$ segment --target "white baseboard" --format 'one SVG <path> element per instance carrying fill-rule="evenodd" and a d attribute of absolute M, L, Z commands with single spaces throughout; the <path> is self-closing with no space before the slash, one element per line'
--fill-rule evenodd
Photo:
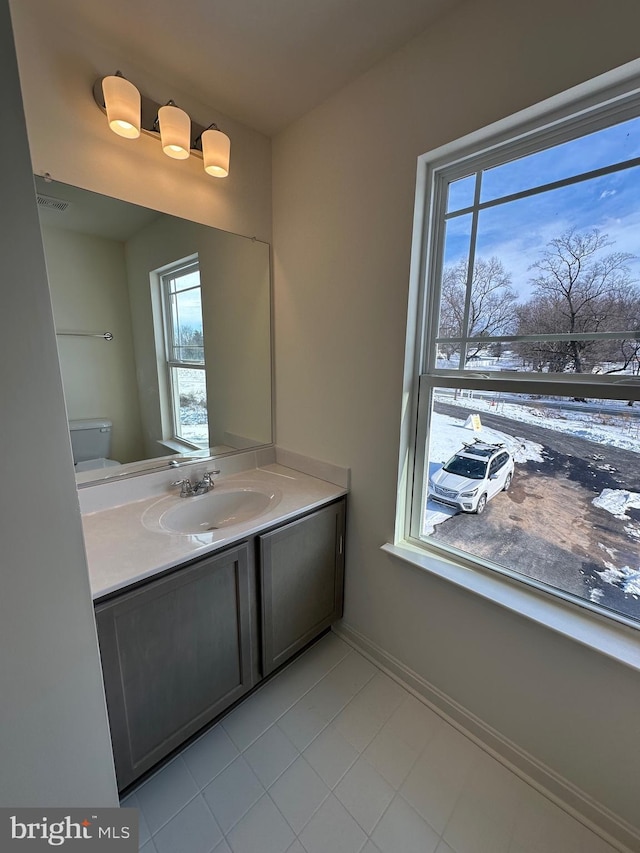
<path fill-rule="evenodd" d="M 637 853 L 640 849 L 640 831 L 599 803 L 576 786 L 505 737 L 354 628 L 342 622 L 333 627 L 333 631 L 433 710 L 525 781 L 622 853 Z"/>

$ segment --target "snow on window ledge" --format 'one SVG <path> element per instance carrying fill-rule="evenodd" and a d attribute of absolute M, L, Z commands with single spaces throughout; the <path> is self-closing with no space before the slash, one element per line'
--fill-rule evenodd
<path fill-rule="evenodd" d="M 437 576 L 498 605 L 525 617 L 635 670 L 640 672 L 640 630 L 538 589 L 532 585 L 492 572 L 485 572 L 436 556 L 404 539 L 395 544 L 387 543 L 382 546 L 383 551 L 413 566 Z"/>

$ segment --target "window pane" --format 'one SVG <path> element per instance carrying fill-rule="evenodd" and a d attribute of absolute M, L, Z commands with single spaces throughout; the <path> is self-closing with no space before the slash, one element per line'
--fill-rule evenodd
<path fill-rule="evenodd" d="M 622 123 L 536 153 L 513 160 L 483 172 L 481 195 L 481 202 L 487 201 L 581 174 L 640 156 L 640 118 L 635 118 Z"/>
<path fill-rule="evenodd" d="M 476 173 L 467 177 L 451 182 L 448 186 L 447 213 L 449 213 L 472 206 L 474 199 L 476 180 Z"/>
<path fill-rule="evenodd" d="M 640 620 L 640 405 L 630 406 L 627 400 L 579 400 L 575 398 L 506 393 L 488 389 L 472 392 L 455 389 L 434 388 L 421 538 L 448 546 L 574 596 Z"/>
<path fill-rule="evenodd" d="M 204 370 L 184 368 L 172 368 L 172 376 L 174 391 L 174 395 L 178 402 L 176 409 L 176 435 L 202 447 L 209 447 L 209 441 L 206 387 L 206 376 Z"/>
<path fill-rule="evenodd" d="M 446 221 L 443 254 L 442 285 L 441 289 L 438 338 L 454 338 L 462 336 L 466 289 L 470 247 L 472 216 L 468 214 Z M 437 347 L 436 362 L 438 367 L 450 369 L 458 366 L 460 348 L 460 344 L 443 342 Z"/>
<path fill-rule="evenodd" d="M 193 269 L 188 272 L 182 273 L 170 278 L 170 287 L 172 291 L 180 291 L 200 286 L 200 275 L 198 269 Z"/>
<path fill-rule="evenodd" d="M 532 374 L 549 373 L 624 376 L 640 376 L 640 341 L 635 338 L 615 339 L 499 341 L 490 343 L 468 342 L 466 359 L 463 369 L 472 371 L 515 372 Z M 444 340 L 437 343 L 439 356 L 436 368 L 449 370 L 458 366 L 458 345 Z M 454 349 L 456 354 L 447 359 L 446 353 Z"/>
<path fill-rule="evenodd" d="M 172 296 L 174 327 L 174 360 L 200 363 L 204 364 L 204 349 L 201 292 L 200 287 L 186 291 L 177 293 Z"/>
<path fill-rule="evenodd" d="M 488 370 L 513 370 L 526 373 L 571 373 L 620 376 L 640 376 L 640 340 L 629 339 L 606 339 L 546 341 L 524 341 L 489 345 L 481 351 L 477 361 L 467 363 L 468 368 L 477 370 L 479 365 Z"/>
<path fill-rule="evenodd" d="M 638 225 L 640 218 L 640 166 L 626 171 L 529 197 L 480 211 L 478 223 L 477 258 L 497 257 L 505 268 L 520 303 L 525 303 L 535 294 L 536 280 L 542 276 L 558 279 L 556 292 L 566 286 L 578 271 L 578 265 L 572 257 L 574 247 L 579 249 L 582 280 L 576 283 L 579 288 L 585 280 L 585 260 L 588 264 L 587 271 L 593 271 L 598 264 L 617 253 L 627 255 L 624 265 L 628 268 L 630 278 L 640 278 L 640 259 L 636 258 Z M 559 250 L 554 241 L 567 241 L 568 235 L 574 235 L 573 244 Z M 586 236 L 596 230 L 599 240 L 589 243 Z M 613 269 L 609 274 L 609 280 L 618 278 Z M 537 266 L 546 262 L 546 270 Z M 553 270 L 549 265 L 549 259 L 553 259 Z M 599 284 L 607 284 L 600 276 Z"/>

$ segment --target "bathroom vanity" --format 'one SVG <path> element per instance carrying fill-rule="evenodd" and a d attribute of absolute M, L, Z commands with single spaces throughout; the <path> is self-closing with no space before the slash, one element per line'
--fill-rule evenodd
<path fill-rule="evenodd" d="M 221 478 L 210 495 L 182 499 L 165 493 L 82 515 L 85 533 L 118 784 L 121 791 L 217 717 L 342 616 L 344 563 L 345 489 L 279 465 L 272 466 Z"/>

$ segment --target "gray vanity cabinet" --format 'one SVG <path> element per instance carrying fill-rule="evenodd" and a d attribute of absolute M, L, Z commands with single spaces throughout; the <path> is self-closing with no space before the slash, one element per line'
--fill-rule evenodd
<path fill-rule="evenodd" d="M 121 790 L 149 769 L 249 690 L 255 681 L 256 629 L 254 568 L 247 543 L 221 552 L 96 606 L 96 616 L 118 783 Z"/>
<path fill-rule="evenodd" d="M 344 499 L 259 537 L 262 610 L 262 661 L 263 675 L 268 675 L 342 616 L 343 601 L 345 501 Z"/>

